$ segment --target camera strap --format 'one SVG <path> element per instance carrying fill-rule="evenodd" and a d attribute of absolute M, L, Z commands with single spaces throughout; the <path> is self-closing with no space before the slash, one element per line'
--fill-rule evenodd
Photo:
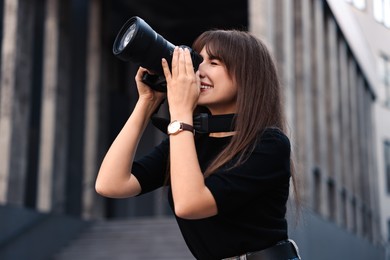
<path fill-rule="evenodd" d="M 234 131 L 234 120 L 235 114 L 215 115 L 210 115 L 206 113 L 196 114 L 193 118 L 194 128 L 196 132 L 202 134 L 220 132 L 229 132 Z M 152 120 L 153 125 L 161 131 L 166 134 L 167 132 L 167 128 L 171 120 L 155 116 L 152 116 L 151 120 Z"/>

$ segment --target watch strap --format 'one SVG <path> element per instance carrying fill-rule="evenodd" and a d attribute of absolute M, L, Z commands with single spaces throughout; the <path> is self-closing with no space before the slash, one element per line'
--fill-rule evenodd
<path fill-rule="evenodd" d="M 181 126 L 181 130 L 186 131 L 194 132 L 194 127 L 192 125 L 181 122 L 180 121 Z"/>

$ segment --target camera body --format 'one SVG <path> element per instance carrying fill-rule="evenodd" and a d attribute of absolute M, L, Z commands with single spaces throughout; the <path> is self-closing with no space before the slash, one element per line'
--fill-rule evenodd
<path fill-rule="evenodd" d="M 136 63 L 152 72 L 154 74 L 145 74 L 143 77 L 143 81 L 155 90 L 162 92 L 166 92 L 166 83 L 161 63 L 162 58 L 166 59 L 171 68 L 172 57 L 175 46 L 153 30 L 144 20 L 136 16 L 129 19 L 122 27 L 117 35 L 113 45 L 113 54 L 120 59 L 124 61 L 130 61 Z M 187 46 L 181 46 L 182 47 L 189 48 L 195 72 L 204 58 Z"/>

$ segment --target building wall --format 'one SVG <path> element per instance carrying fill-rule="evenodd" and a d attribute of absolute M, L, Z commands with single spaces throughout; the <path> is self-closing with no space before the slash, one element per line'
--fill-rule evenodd
<path fill-rule="evenodd" d="M 390 143 L 390 123 L 388 119 L 390 118 L 390 112 L 388 108 L 380 104 L 376 104 L 375 109 L 375 117 L 377 130 L 376 141 L 376 151 L 378 163 L 378 170 L 379 174 L 378 185 L 380 208 L 381 219 L 380 223 L 381 227 L 381 234 L 383 242 L 389 245 L 390 239 L 390 223 L 390 205 L 389 182 L 389 176 L 386 176 L 385 147 L 385 142 Z"/>
<path fill-rule="evenodd" d="M 374 6 L 375 2 L 381 2 L 374 0 L 365 1 L 365 7 L 361 9 L 356 7 L 353 2 L 349 4 L 343 1 L 339 1 L 338 6 L 343 5 L 351 15 L 354 22 L 357 26 L 361 35 L 364 39 L 365 44 L 365 48 L 371 56 L 371 60 L 367 61 L 371 66 L 373 70 L 373 79 L 375 88 L 377 95 L 373 110 L 375 117 L 373 128 L 375 132 L 375 152 L 377 162 L 378 184 L 380 215 L 380 229 L 382 242 L 389 244 L 390 230 L 389 224 L 390 218 L 390 195 L 387 189 L 389 178 L 386 174 L 384 147 L 385 142 L 390 141 L 390 65 L 383 67 L 383 56 L 390 60 L 390 28 L 386 27 L 385 24 L 377 21 L 374 15 Z M 350 42 L 357 38 L 355 36 L 350 38 Z M 387 10 L 387 16 L 390 12 L 390 10 Z M 342 21 L 343 17 L 337 18 Z"/>
<path fill-rule="evenodd" d="M 373 16 L 373 1 L 367 1 L 367 7 L 365 10 L 359 11 L 354 8 L 351 8 L 353 11 L 357 21 L 362 29 L 370 47 L 371 52 L 375 58 L 376 64 L 375 63 L 376 74 L 378 81 L 378 98 L 375 107 L 376 147 L 377 158 L 378 162 L 378 171 L 379 175 L 378 184 L 381 220 L 381 233 L 383 242 L 389 244 L 390 240 L 390 229 L 389 225 L 390 221 L 390 196 L 387 185 L 389 176 L 386 176 L 386 172 L 384 148 L 384 143 L 390 141 L 390 98 L 389 94 L 390 88 L 390 68 L 383 72 L 381 66 L 380 68 L 381 56 L 384 55 L 390 59 L 390 29 L 375 20 Z M 387 80 L 383 79 L 387 76 Z"/>
<path fill-rule="evenodd" d="M 343 229 L 376 242 L 380 240 L 378 231 L 379 209 L 378 205 L 376 165 L 374 154 L 373 109 L 375 98 L 374 88 L 367 79 L 367 75 L 351 50 L 349 43 L 343 34 L 326 1 L 316 0 L 288 1 L 252 0 L 250 6 L 251 14 L 250 19 L 251 29 L 254 33 L 267 40 L 275 55 L 280 67 L 281 75 L 286 92 L 286 106 L 297 165 L 297 173 L 301 179 L 300 188 L 304 205 L 323 218 L 331 221 Z"/>

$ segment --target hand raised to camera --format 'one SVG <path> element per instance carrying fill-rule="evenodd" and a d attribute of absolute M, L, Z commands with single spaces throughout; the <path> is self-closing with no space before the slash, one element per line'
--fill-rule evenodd
<path fill-rule="evenodd" d="M 159 92 L 154 90 L 144 83 L 142 79 L 144 74 L 147 73 L 151 74 L 148 70 L 140 66 L 135 77 L 135 79 L 139 96 L 139 99 L 142 100 L 153 103 L 154 104 L 155 102 L 158 106 L 159 105 L 165 97 L 167 95 L 165 93 Z"/>
<path fill-rule="evenodd" d="M 163 58 L 162 63 L 164 73 L 167 83 L 167 93 L 169 108 L 171 114 L 171 118 L 180 118 L 180 115 L 192 115 L 193 111 L 196 107 L 200 92 L 200 81 L 199 76 L 195 74 L 191 57 L 189 50 L 177 47 L 175 48 L 172 59 L 172 70 L 170 71 L 167 61 Z"/>

